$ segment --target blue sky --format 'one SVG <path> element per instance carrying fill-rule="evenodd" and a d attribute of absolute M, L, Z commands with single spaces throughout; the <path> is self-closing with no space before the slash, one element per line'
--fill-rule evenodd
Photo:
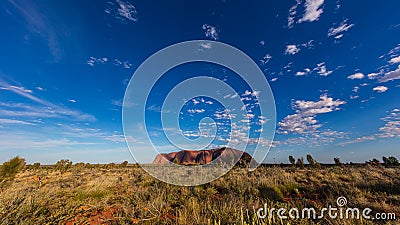
<path fill-rule="evenodd" d="M 344 161 L 362 162 L 369 159 L 392 155 L 399 157 L 400 127 L 400 21 L 397 15 L 400 2 L 393 0 L 378 4 L 374 1 L 335 1 L 313 0 L 269 1 L 203 1 L 199 2 L 177 1 L 131 1 L 121 0 L 99 1 L 28 1 L 6 0 L 0 3 L 0 21 L 2 32 L 0 39 L 0 162 L 17 155 L 25 157 L 28 162 L 54 163 L 62 158 L 95 163 L 133 161 L 125 144 L 122 126 L 121 108 L 126 87 L 134 72 L 143 61 L 158 50 L 179 42 L 199 39 L 219 41 L 236 47 L 251 57 L 265 74 L 274 95 L 276 106 L 276 133 L 274 142 L 266 161 L 287 162 L 288 155 L 299 157 L 310 153 L 319 161 L 330 162 L 337 156 Z M 153 134 L 163 133 L 157 121 L 162 103 L 160 96 L 166 96 L 167 91 L 184 79 L 201 75 L 206 75 L 225 80 L 234 87 L 242 98 L 255 97 L 254 92 L 240 82 L 231 71 L 212 64 L 195 63 L 175 68 L 167 73 L 157 84 L 147 104 L 150 125 L 154 125 Z M 183 110 L 181 127 L 186 137 L 199 137 L 198 123 L 205 114 L 215 119 L 224 115 L 217 102 L 201 97 L 189 100 Z M 257 136 L 257 131 L 263 120 L 255 111 L 250 118 L 254 123 L 250 136 Z M 225 138 L 224 127 L 218 127 L 216 137 Z"/>

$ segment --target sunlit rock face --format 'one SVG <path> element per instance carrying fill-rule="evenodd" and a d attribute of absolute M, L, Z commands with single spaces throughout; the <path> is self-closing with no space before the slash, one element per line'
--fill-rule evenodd
<path fill-rule="evenodd" d="M 248 153 L 238 150 L 222 147 L 224 148 L 219 148 L 208 150 L 198 150 L 200 151 L 193 150 L 183 150 L 178 152 L 174 152 L 165 154 L 158 154 L 155 158 L 153 162 L 155 164 L 167 164 L 168 162 L 172 162 L 183 165 L 201 165 L 208 164 L 215 160 L 222 162 L 230 163 L 236 161 L 244 161 L 248 163 L 251 161 L 252 157 Z"/>

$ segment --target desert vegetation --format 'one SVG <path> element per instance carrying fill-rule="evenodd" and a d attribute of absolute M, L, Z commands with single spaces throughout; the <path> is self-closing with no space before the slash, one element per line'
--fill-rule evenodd
<path fill-rule="evenodd" d="M 327 217 L 323 219 L 279 219 L 276 215 L 271 218 L 257 218 L 256 211 L 267 203 L 269 207 L 297 208 L 312 207 L 318 209 L 336 204 L 336 199 L 340 196 L 346 196 L 349 207 L 370 208 L 375 212 L 396 213 L 398 219 L 400 210 L 400 169 L 393 156 L 382 163 L 349 164 L 341 163 L 339 159 L 333 160 L 331 165 L 319 164 L 311 155 L 306 157 L 308 164 L 301 157 L 297 161 L 291 156 L 287 165 L 264 165 L 251 172 L 244 168 L 238 166 L 222 177 L 210 183 L 194 187 L 184 187 L 167 184 L 153 178 L 137 165 L 124 162 L 119 164 L 113 163 L 103 165 L 97 164 L 77 163 L 73 164 L 70 160 L 61 160 L 54 165 L 49 166 L 37 164 L 25 165 L 25 160 L 18 157 L 12 159 L 1 166 L 0 189 L 0 224 L 387 224 L 398 224 L 399 220 L 331 219 Z"/>

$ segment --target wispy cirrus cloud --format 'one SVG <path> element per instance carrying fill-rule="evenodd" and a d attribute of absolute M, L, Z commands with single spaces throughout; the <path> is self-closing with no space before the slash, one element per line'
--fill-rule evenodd
<path fill-rule="evenodd" d="M 50 22 L 51 20 L 47 18 L 45 13 L 40 11 L 38 7 L 34 2 L 30 1 L 8 0 L 9 3 L 14 6 L 26 22 L 27 28 L 31 33 L 30 35 L 36 35 L 41 37 L 46 40 L 48 49 L 52 56 L 54 61 L 58 61 L 64 56 L 64 52 L 60 43 L 59 39 L 59 35 L 56 30 Z"/>
<path fill-rule="evenodd" d="M 294 4 L 289 10 L 289 14 L 287 19 L 288 21 L 288 28 L 292 28 L 295 22 L 295 17 L 297 13 L 297 9 L 300 4 L 301 6 L 302 0 L 296 0 L 295 6 Z"/>
<path fill-rule="evenodd" d="M 93 67 L 94 66 L 98 64 L 104 64 L 108 62 L 108 58 L 106 57 L 100 58 L 90 57 L 89 60 L 88 59 L 86 63 L 88 64 L 88 65 Z"/>
<path fill-rule="evenodd" d="M 389 115 L 381 119 L 386 122 L 384 126 L 380 128 L 379 129 L 379 130 L 381 133 L 377 135 L 381 138 L 388 138 L 399 137 L 400 139 L 400 110 L 398 109 L 393 109 L 389 114 Z"/>
<path fill-rule="evenodd" d="M 386 116 L 380 119 L 386 123 L 383 126 L 379 128 L 379 131 L 370 135 L 363 136 L 354 138 L 354 139 L 340 143 L 338 144 L 341 146 L 352 144 L 360 143 L 368 141 L 373 141 L 380 138 L 380 139 L 395 138 L 400 138 L 400 109 L 393 109 L 393 110 L 389 112 L 387 116 Z"/>
<path fill-rule="evenodd" d="M 32 101 L 39 104 L 39 106 L 32 106 L 27 104 L 17 103 L 1 103 L 0 106 L 1 107 L 0 111 L 2 115 L 10 116 L 15 117 L 24 117 L 47 118 L 53 118 L 68 117 L 75 120 L 84 121 L 95 121 L 96 119 L 93 115 L 87 114 L 82 112 L 78 110 L 71 109 L 61 106 L 55 104 L 43 99 L 37 97 L 30 91 L 25 91 L 29 89 L 23 87 L 15 88 L 16 86 L 9 83 L 5 81 L 0 79 L 0 89 L 10 91 L 16 94 Z"/>
<path fill-rule="evenodd" d="M 313 70 L 317 72 L 320 76 L 329 76 L 333 71 L 327 69 L 325 62 L 320 62 L 322 63 L 318 63 L 316 67 Z"/>
<path fill-rule="evenodd" d="M 3 125 L 11 125 L 9 124 L 14 125 L 36 125 L 33 123 L 20 120 L 10 119 L 1 119 L 0 117 L 0 126 Z"/>
<path fill-rule="evenodd" d="M 125 68 L 125 69 L 129 69 L 133 66 L 132 65 L 129 61 L 123 61 L 119 59 L 115 58 L 117 59 L 110 60 L 109 58 L 105 57 L 98 58 L 91 56 L 86 62 L 86 64 L 92 67 L 99 65 L 111 63 L 115 66 Z"/>
<path fill-rule="evenodd" d="M 109 14 L 113 16 L 119 21 L 123 23 L 131 22 L 135 22 L 138 20 L 137 17 L 138 12 L 137 12 L 136 8 L 133 4 L 128 1 L 118 0 L 114 0 L 116 1 L 109 1 L 108 3 L 109 5 L 105 11 L 108 15 Z"/>
<path fill-rule="evenodd" d="M 346 18 L 345 20 L 341 22 L 339 26 L 330 28 L 328 31 L 328 37 L 334 36 L 336 38 L 334 39 L 339 39 L 343 37 L 343 33 L 347 31 L 355 25 L 353 24 L 348 24 L 347 21 L 348 21 Z"/>

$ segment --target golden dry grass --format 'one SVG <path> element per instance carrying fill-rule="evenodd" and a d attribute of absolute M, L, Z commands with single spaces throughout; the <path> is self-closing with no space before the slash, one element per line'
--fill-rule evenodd
<path fill-rule="evenodd" d="M 346 196 L 351 207 L 368 207 L 377 212 L 395 212 L 400 218 L 400 168 L 386 168 L 379 166 L 340 166 L 316 168 L 270 167 L 260 167 L 253 173 L 241 168 L 235 168 L 224 176 L 208 184 L 195 187 L 183 187 L 166 184 L 151 177 L 139 167 L 131 165 L 125 168 L 109 168 L 105 167 L 88 168 L 73 166 L 66 171 L 61 171 L 53 167 L 34 169 L 26 169 L 18 173 L 12 182 L 1 186 L 0 199 L 0 224 L 375 224 L 379 223 L 398 224 L 398 220 L 386 221 L 375 221 L 338 219 L 308 220 L 281 220 L 275 216 L 271 219 L 261 219 L 256 216 L 257 209 L 266 203 L 271 207 L 297 208 L 313 207 L 320 209 L 330 204 L 335 206 L 338 196 Z"/>

